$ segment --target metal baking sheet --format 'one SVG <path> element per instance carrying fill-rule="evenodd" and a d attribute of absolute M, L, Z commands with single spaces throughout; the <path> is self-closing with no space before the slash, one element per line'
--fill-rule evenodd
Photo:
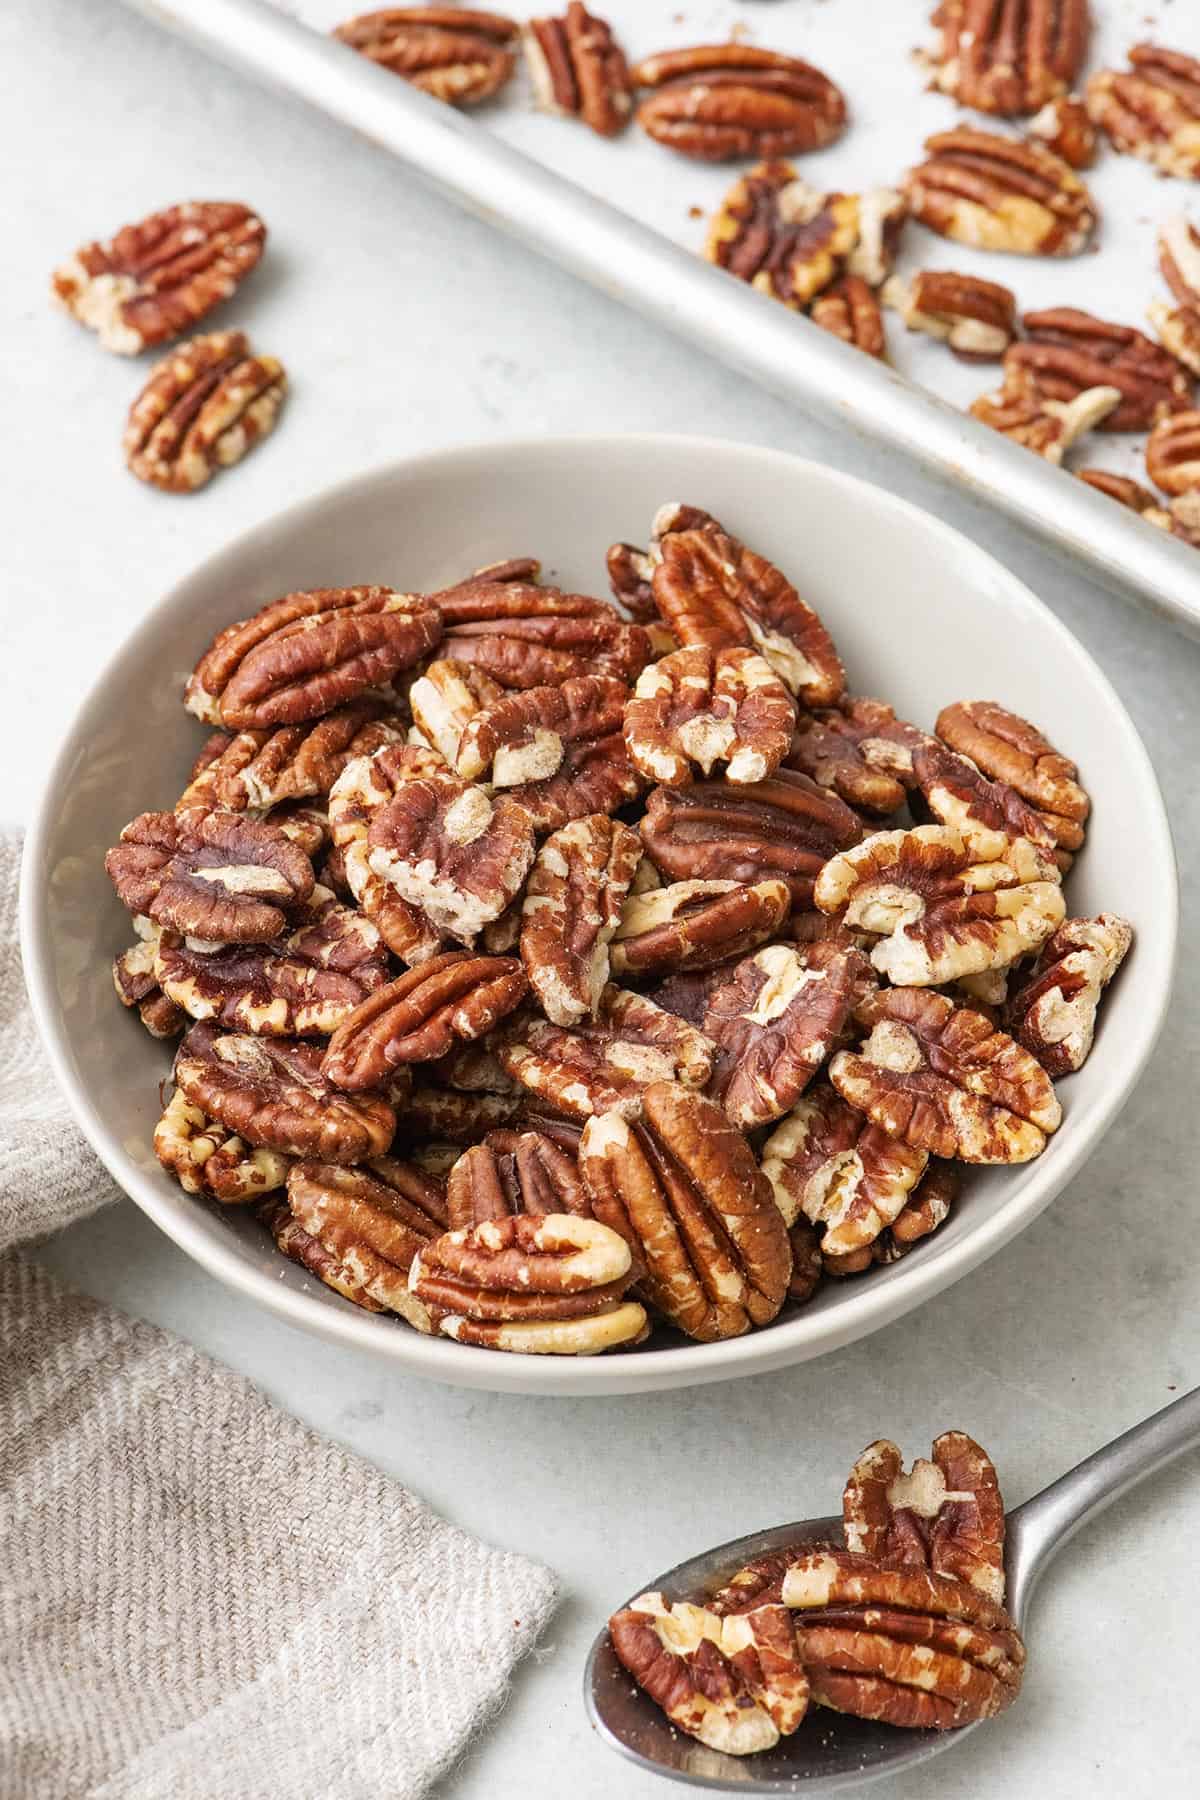
<path fill-rule="evenodd" d="M 962 414 L 967 402 L 996 383 L 999 364 L 967 365 L 888 315 L 891 368 L 881 366 L 701 260 L 705 223 L 739 166 L 699 164 L 663 150 L 634 127 L 614 142 L 536 110 L 524 70 L 496 100 L 468 115 L 443 107 L 329 38 L 329 28 L 356 9 L 342 0 L 128 0 L 139 10 L 218 55 L 303 98 L 398 156 L 456 201 L 812 413 L 889 444 L 1018 520 L 1122 594 L 1159 611 L 1200 637 L 1200 563 L 1195 552 Z M 919 157 L 924 137 L 966 115 L 928 86 L 913 52 L 930 41 L 928 0 L 762 0 L 689 6 L 681 0 L 609 0 L 602 6 L 632 58 L 681 43 L 721 42 L 732 34 L 807 57 L 838 81 L 850 99 L 851 126 L 837 145 L 797 161 L 804 176 L 826 190 L 888 185 Z M 1126 323 L 1144 324 L 1148 302 L 1167 293 L 1156 266 L 1155 229 L 1170 213 L 1200 209 L 1196 184 L 1163 180 L 1138 160 L 1103 152 L 1087 179 L 1103 220 L 1095 249 L 1068 259 L 1017 258 L 972 251 L 909 224 L 899 264 L 900 273 L 923 267 L 967 269 L 1011 286 L 1022 309 L 1071 304 Z M 1150 36 L 1200 55 L 1200 22 L 1194 10 L 1155 0 L 1098 0 L 1090 68 L 1120 62 L 1130 43 Z M 1142 436 L 1092 433 L 1070 455 L 1071 466 L 1104 466 L 1145 480 Z"/>

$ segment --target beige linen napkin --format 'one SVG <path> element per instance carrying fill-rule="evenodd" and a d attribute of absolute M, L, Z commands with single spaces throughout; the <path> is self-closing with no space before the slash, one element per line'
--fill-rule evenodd
<path fill-rule="evenodd" d="M 166 1333 L 69 1291 L 11 1246 L 90 1212 L 117 1192 L 68 1120 L 33 1034 L 19 971 L 14 910 L 19 844 L 0 836 L 0 1493 L 0 1795 L 5 1800 L 369 1800 L 422 1795 L 501 1702 L 512 1667 L 532 1646 L 556 1603 L 552 1573 L 523 1557 L 488 1547 L 436 1516 L 409 1492 L 278 1411 L 247 1382 Z"/>

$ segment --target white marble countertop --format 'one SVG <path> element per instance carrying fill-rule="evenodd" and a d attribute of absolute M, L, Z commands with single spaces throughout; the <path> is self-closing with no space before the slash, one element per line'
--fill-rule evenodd
<path fill-rule="evenodd" d="M 586 429 L 704 431 L 789 448 L 853 469 L 939 512 L 1016 568 L 1098 656 L 1143 731 L 1165 790 L 1179 846 L 1186 918 L 1177 999 L 1153 1065 L 1091 1164 L 1045 1215 L 979 1273 L 879 1335 L 814 1365 L 738 1384 L 631 1399 L 549 1402 L 436 1388 L 306 1338 L 226 1294 L 125 1203 L 47 1246 L 45 1260 L 90 1291 L 170 1327 L 251 1376 L 282 1404 L 402 1479 L 467 1528 L 544 1558 L 561 1573 L 566 1599 L 539 1655 L 520 1675 L 509 1708 L 443 1790 L 458 1799 L 666 1795 L 592 1739 L 578 1699 L 583 1652 L 607 1609 L 646 1576 L 715 1540 L 832 1506 L 852 1454 L 882 1431 L 917 1453 L 947 1424 L 969 1429 L 994 1451 L 1010 1502 L 1020 1500 L 1200 1375 L 1200 1273 L 1195 1252 L 1195 1071 L 1200 1053 L 1200 980 L 1190 958 L 1200 840 L 1195 798 L 1200 649 L 1049 560 L 1016 532 L 891 460 L 802 417 L 420 191 L 394 163 L 304 112 L 201 61 L 118 7 L 80 0 L 10 0 L 0 12 L 0 155 L 6 201 L 0 244 L 0 491 L 3 502 L 4 814 L 25 818 L 58 732 L 105 657 L 163 590 L 234 534 L 289 501 L 386 458 L 451 442 Z M 1200 1467 L 1194 1457 L 1120 1505 L 1064 1553 L 1035 1611 L 1031 1676 L 1015 1712 L 919 1777 L 891 1787 L 897 1800 L 1021 1795 L 1167 1797 L 1194 1791 L 1200 1724 L 1187 1701 L 1199 1591 Z M 275 440 L 195 499 L 160 498 L 124 472 L 118 437 L 139 370 L 108 356 L 46 305 L 46 272 L 76 243 L 176 198 L 247 197 L 270 221 L 271 256 L 222 321 L 244 325 L 290 368 L 294 392 Z"/>

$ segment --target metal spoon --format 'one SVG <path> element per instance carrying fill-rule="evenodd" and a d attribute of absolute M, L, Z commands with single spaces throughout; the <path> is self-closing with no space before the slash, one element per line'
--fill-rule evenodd
<path fill-rule="evenodd" d="M 801 1783 L 806 1794 L 829 1793 L 907 1770 L 962 1742 L 977 1726 L 944 1732 L 902 1730 L 815 1708 L 798 1731 L 767 1752 L 741 1759 L 712 1750 L 677 1730 L 635 1684 L 617 1660 L 604 1630 L 592 1645 L 585 1672 L 585 1703 L 593 1726 L 612 1747 L 648 1770 L 701 1787 L 756 1793 L 794 1792 Z M 1200 1387 L 1116 1439 L 1007 1516 L 1007 1606 L 1018 1627 L 1024 1631 L 1032 1594 L 1053 1556 L 1082 1526 L 1123 1493 L 1200 1443 Z M 748 1562 L 766 1552 L 804 1541 L 841 1542 L 841 1518 L 826 1517 L 785 1525 L 721 1545 L 645 1583 L 637 1591 L 661 1589 L 669 1598 L 706 1599 Z"/>

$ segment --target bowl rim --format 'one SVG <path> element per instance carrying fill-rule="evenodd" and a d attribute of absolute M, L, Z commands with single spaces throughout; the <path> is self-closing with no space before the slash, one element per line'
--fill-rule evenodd
<path fill-rule="evenodd" d="M 1150 756 L 1127 709 L 1094 657 L 1045 603 L 992 553 L 924 508 L 859 477 L 786 451 L 712 436 L 663 432 L 586 432 L 485 440 L 414 453 L 359 472 L 269 515 L 204 558 L 166 591 L 126 632 L 79 701 L 43 780 L 25 840 L 20 881 L 19 928 L 27 989 L 41 1040 L 73 1116 L 118 1187 L 193 1260 L 227 1286 L 299 1328 L 337 1344 L 382 1355 L 413 1374 L 457 1385 L 507 1392 L 599 1396 L 705 1384 L 769 1371 L 842 1348 L 908 1313 L 979 1266 L 1041 1213 L 1094 1151 L 1143 1072 L 1158 1039 L 1172 996 L 1178 948 L 1179 876 L 1169 820 Z M 442 476 L 482 458 L 609 454 L 631 449 L 697 452 L 785 468 L 802 479 L 813 475 L 864 495 L 872 507 L 904 518 L 991 573 L 1009 603 L 1032 610 L 1069 655 L 1084 662 L 1125 733 L 1131 770 L 1143 792 L 1144 822 L 1170 875 L 1154 921 L 1163 979 L 1150 1004 L 1137 1013 L 1130 1061 L 1076 1143 L 1033 1167 L 1021 1196 L 986 1213 L 961 1242 L 902 1261 L 887 1283 L 846 1286 L 846 1302 L 828 1313 L 800 1313 L 768 1328 L 716 1343 L 675 1345 L 630 1356 L 582 1358 L 503 1354 L 425 1336 L 357 1308 L 324 1305 L 319 1297 L 278 1282 L 203 1228 L 200 1215 L 178 1207 L 133 1163 L 71 1067 L 58 1015 L 42 869 L 57 810 L 56 798 L 84 717 L 143 632 L 178 606 L 182 591 L 227 560 L 237 560 L 320 508 L 338 505 L 414 472 Z"/>

